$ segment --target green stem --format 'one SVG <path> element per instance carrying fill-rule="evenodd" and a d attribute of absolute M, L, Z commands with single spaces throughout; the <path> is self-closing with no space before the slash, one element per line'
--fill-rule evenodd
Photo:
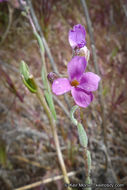
<path fill-rule="evenodd" d="M 45 52 L 42 40 L 37 32 L 36 27 L 35 27 L 32 19 L 29 13 L 26 11 L 28 15 L 28 17 L 33 29 L 33 31 L 38 41 L 40 49 L 41 56 L 43 65 L 42 68 L 42 78 L 44 85 L 44 86 L 46 89 L 47 93 L 45 93 L 46 99 L 45 101 L 45 98 L 37 84 L 34 78 L 33 78 L 35 86 L 36 86 L 36 95 L 44 109 L 46 113 L 50 123 L 54 139 L 56 147 L 57 154 L 58 158 L 61 168 L 64 178 L 65 183 L 69 184 L 70 183 L 69 179 L 67 175 L 67 171 L 65 165 L 62 154 L 60 147 L 59 140 L 58 138 L 56 124 L 54 118 L 56 118 L 56 115 L 54 106 L 51 92 L 49 84 L 47 80 L 47 72 L 45 60 Z M 71 190 L 71 188 L 69 187 L 66 189 Z M 48 102 L 48 104 L 46 103 Z M 47 102 L 46 101 L 47 99 Z"/>
<path fill-rule="evenodd" d="M 50 86 L 47 79 L 47 70 L 45 60 L 45 52 L 44 48 L 43 43 L 38 33 L 36 32 L 34 32 L 35 37 L 36 36 L 40 49 L 40 52 L 43 66 L 42 64 L 42 72 L 41 70 L 42 79 L 45 89 L 45 90 L 44 94 L 48 103 L 48 105 L 53 115 L 55 120 L 56 120 L 56 113 L 53 100 L 51 91 Z"/>
<path fill-rule="evenodd" d="M 91 163 L 89 164 L 89 162 L 91 162 L 91 157 L 90 157 L 90 154 L 88 153 L 89 151 L 87 150 L 87 147 L 86 148 L 84 148 L 84 160 L 85 160 L 85 168 L 86 168 L 86 179 L 85 179 L 85 184 L 91 184 L 91 179 L 90 179 L 90 169 L 91 169 L 90 166 L 91 166 Z M 91 190 L 91 187 L 86 188 L 86 190 Z M 89 154 L 89 157 L 88 154 Z M 90 166 L 89 166 L 90 165 Z"/>
<path fill-rule="evenodd" d="M 84 129 L 84 128 L 80 122 L 79 123 L 77 119 L 75 119 L 74 115 L 75 111 L 79 108 L 78 107 L 77 105 L 73 107 L 70 113 L 70 116 L 74 125 L 77 125 L 79 138 L 81 146 L 84 148 L 84 157 L 85 163 L 86 175 L 85 184 L 90 185 L 91 183 L 90 175 L 91 165 L 91 157 L 90 153 L 87 149 L 88 141 L 87 135 Z M 87 187 L 86 190 L 91 190 L 91 187 Z"/>
<path fill-rule="evenodd" d="M 38 98 L 46 113 L 50 123 L 54 139 L 56 147 L 58 158 L 62 171 L 64 178 L 65 183 L 69 184 L 70 183 L 69 178 L 68 178 L 66 169 L 62 154 L 60 147 L 59 140 L 58 138 L 56 125 L 54 119 L 50 110 L 41 91 L 38 87 L 37 90 L 36 94 Z M 68 190 L 71 190 L 70 186 L 69 188 L 68 186 Z"/>

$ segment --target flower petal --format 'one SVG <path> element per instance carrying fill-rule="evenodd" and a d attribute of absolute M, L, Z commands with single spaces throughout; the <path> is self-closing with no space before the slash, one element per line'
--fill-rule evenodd
<path fill-rule="evenodd" d="M 82 89 L 78 88 L 74 88 L 74 86 L 71 90 L 72 95 L 76 104 L 80 106 L 80 107 L 84 107 L 84 108 L 88 106 L 92 101 L 93 99 L 93 94 L 91 92 L 87 92 Z"/>
<path fill-rule="evenodd" d="M 87 72 L 85 73 L 84 73 L 80 81 L 80 85 L 78 85 L 78 87 L 84 89 L 84 90 L 89 92 L 96 91 L 97 90 L 100 79 L 101 78 L 97 75 L 91 72 Z"/>
<path fill-rule="evenodd" d="M 72 48 L 79 47 L 77 48 L 81 48 L 85 46 L 86 42 L 85 38 L 86 34 L 85 28 L 80 24 L 78 24 L 74 26 L 72 30 L 69 31 L 69 42 Z"/>
<path fill-rule="evenodd" d="M 83 74 L 85 70 L 87 62 L 85 58 L 86 57 L 75 56 L 68 64 L 67 66 L 69 79 L 71 81 L 75 80 L 79 81 Z"/>
<path fill-rule="evenodd" d="M 57 79 L 53 81 L 52 88 L 53 93 L 57 95 L 61 95 L 71 90 L 71 86 L 69 80 L 66 78 L 57 78 Z"/>

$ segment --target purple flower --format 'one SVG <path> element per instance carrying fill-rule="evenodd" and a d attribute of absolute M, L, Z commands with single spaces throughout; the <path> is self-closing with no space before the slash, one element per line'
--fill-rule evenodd
<path fill-rule="evenodd" d="M 57 95 L 61 95 L 69 91 L 71 91 L 71 93 L 74 99 L 75 103 L 81 107 L 87 107 L 91 102 L 93 100 L 93 96 L 92 91 L 93 91 L 97 90 L 99 81 L 100 81 L 100 77 L 97 75 L 91 72 L 88 72 L 84 73 L 86 66 L 87 63 L 85 57 L 76 56 L 68 63 L 67 67 L 68 73 L 68 78 L 57 78 L 57 79 L 53 81 L 52 88 L 53 93 Z"/>
<path fill-rule="evenodd" d="M 74 26 L 72 30 L 69 31 L 69 42 L 72 48 L 75 49 L 77 46 L 77 48 L 81 48 L 85 46 L 86 44 L 86 40 L 85 39 L 86 33 L 85 28 L 80 24 L 78 24 Z"/>

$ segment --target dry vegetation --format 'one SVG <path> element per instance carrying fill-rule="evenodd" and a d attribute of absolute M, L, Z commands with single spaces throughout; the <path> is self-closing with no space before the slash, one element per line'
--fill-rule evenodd
<path fill-rule="evenodd" d="M 35 95 L 31 94 L 24 86 L 21 79 L 19 71 L 19 65 L 21 60 L 25 60 L 34 76 L 37 78 L 39 84 L 43 87 L 41 80 L 41 63 L 39 51 L 37 43 L 32 33 L 31 27 L 27 19 L 21 15 L 19 9 L 14 9 L 11 27 L 5 40 L 0 47 L 0 140 L 0 190 L 7 190 L 16 188 L 54 176 L 61 175 L 61 171 L 58 162 L 56 153 L 54 143 L 47 118 Z M 94 30 L 94 34 L 99 67 L 103 84 L 103 89 L 104 107 L 106 115 L 107 137 L 107 143 L 109 155 L 111 160 L 112 168 L 117 178 L 117 183 L 126 184 L 127 180 L 127 89 L 127 63 L 127 26 L 126 28 L 127 19 L 121 1 L 115 1 L 111 0 L 107 1 L 92 0 L 87 2 Z M 90 40 L 84 15 L 81 5 L 79 1 L 66 0 L 58 1 L 53 0 L 48 2 L 50 7 L 43 9 L 38 5 L 37 1 L 34 1 L 34 7 L 49 46 L 60 73 L 66 75 L 66 68 L 67 62 L 71 59 L 72 55 L 71 49 L 68 42 L 68 30 L 75 24 L 80 23 L 86 27 L 87 33 L 87 45 L 91 52 Z M 92 178 L 93 182 L 102 183 L 114 183 L 114 178 L 110 169 L 106 170 L 106 158 L 105 151 L 101 145 L 103 138 L 101 131 L 101 113 L 98 98 L 98 92 L 96 92 L 94 101 L 87 109 L 83 110 L 82 121 L 89 137 L 89 148 L 92 154 Z M 58 119 L 57 124 L 59 137 L 62 151 L 68 172 L 84 169 L 84 161 L 82 157 L 82 149 L 79 145 L 76 127 L 72 125 L 70 121 L 59 105 L 55 101 Z M 7 2 L 0 5 L 0 37 L 3 35 L 8 23 L 8 13 Z M 32 188 L 38 190 L 44 189 L 59 190 L 64 189 L 63 180 L 59 180 L 54 182 L 40 185 L 39 187 Z M 84 183 L 84 171 L 82 171 L 70 178 L 71 182 L 78 183 L 76 182 Z M 93 61 L 91 56 L 87 70 L 94 71 Z M 63 96 L 57 97 L 65 106 L 69 112 L 68 106 Z M 52 71 L 47 55 L 46 62 L 49 72 Z M 74 105 L 73 101 L 68 94 L 70 106 Z M 45 9 L 49 12 L 46 14 Z M 127 4 L 125 7 L 127 12 Z"/>

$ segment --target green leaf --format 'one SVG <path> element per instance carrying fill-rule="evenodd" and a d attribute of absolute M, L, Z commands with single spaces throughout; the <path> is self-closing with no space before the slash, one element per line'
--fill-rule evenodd
<path fill-rule="evenodd" d="M 31 74 L 31 79 L 30 77 L 27 81 L 23 78 L 25 77 L 22 77 L 23 82 L 28 89 L 31 93 L 36 93 L 37 92 L 37 88 L 34 82 L 33 81 L 33 77 Z"/>
<path fill-rule="evenodd" d="M 81 123 L 78 123 L 77 128 L 78 126 L 78 131 L 80 143 L 83 147 L 87 147 L 88 143 L 88 140 L 87 135 Z"/>
<path fill-rule="evenodd" d="M 34 32 L 34 34 L 36 37 L 39 44 L 41 50 L 44 55 L 44 53 L 45 51 L 42 40 L 40 36 L 37 32 Z"/>
<path fill-rule="evenodd" d="M 79 122 L 75 119 L 74 114 L 76 110 L 78 107 L 77 105 L 76 105 L 72 107 L 70 114 L 71 119 L 74 125 L 77 125 L 78 123 Z"/>
<path fill-rule="evenodd" d="M 74 125 L 77 125 L 79 138 L 80 142 L 80 143 L 83 147 L 87 147 L 88 141 L 87 135 L 81 123 L 80 123 L 75 119 L 74 114 L 76 110 L 78 107 L 77 105 L 76 105 L 72 107 L 70 114 L 71 119 Z"/>
<path fill-rule="evenodd" d="M 53 100 L 52 95 L 53 94 L 49 94 L 46 90 L 45 93 L 44 93 L 48 104 L 52 114 L 55 120 L 56 120 L 56 113 Z"/>
<path fill-rule="evenodd" d="M 51 112 L 55 120 L 56 120 L 56 113 L 54 104 L 52 95 L 49 83 L 48 82 L 45 68 L 44 67 L 43 65 L 42 71 L 41 75 L 42 73 L 42 79 L 45 89 L 45 93 L 44 91 L 45 97 L 46 99 Z"/>
<path fill-rule="evenodd" d="M 24 61 L 21 61 L 20 70 L 22 77 L 23 82 L 27 88 L 28 88 L 30 92 L 35 93 L 37 92 L 37 87 L 34 81 L 34 79 L 32 75 L 30 75 L 28 66 L 27 65 Z"/>
<path fill-rule="evenodd" d="M 27 80 L 28 80 L 29 76 L 30 76 L 29 69 L 27 65 L 24 61 L 21 61 L 20 68 L 20 72 L 22 76 L 23 74 L 24 79 Z"/>
<path fill-rule="evenodd" d="M 45 97 L 51 112 L 55 120 L 56 120 L 56 113 L 54 104 L 51 91 L 50 88 L 47 78 L 46 70 L 45 66 L 44 62 L 45 64 L 45 59 L 44 55 L 45 51 L 42 40 L 40 36 L 37 32 L 34 32 L 35 35 L 39 44 L 39 45 L 41 52 L 42 59 L 43 65 L 41 75 L 42 75 L 42 79 L 44 86 L 45 90 L 44 95 L 45 93 Z"/>

